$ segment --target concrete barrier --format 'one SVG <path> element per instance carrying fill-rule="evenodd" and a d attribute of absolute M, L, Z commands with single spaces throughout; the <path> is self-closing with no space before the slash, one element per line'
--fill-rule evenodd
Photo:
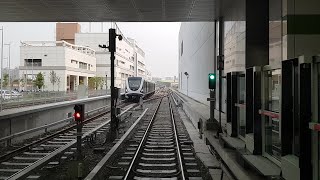
<path fill-rule="evenodd" d="M 110 95 L 105 95 L 107 96 L 102 96 L 70 101 L 41 105 L 28 107 L 17 109 L 12 109 L 4 111 L 0 113 L 0 138 L 1 138 L 17 133 L 49 124 L 65 119 L 72 116 L 74 111 L 73 108 L 75 104 L 80 103 L 85 104 L 85 112 L 110 104 Z M 45 131 L 40 129 L 39 131 L 30 133 L 11 139 L 10 142 L 12 144 L 20 142 L 25 139 L 41 134 Z M 69 124 L 70 122 L 66 121 L 44 130 L 48 131 L 53 130 L 64 126 Z M 7 142 L 3 143 L 0 143 L 0 146 L 4 146 L 7 145 Z"/>

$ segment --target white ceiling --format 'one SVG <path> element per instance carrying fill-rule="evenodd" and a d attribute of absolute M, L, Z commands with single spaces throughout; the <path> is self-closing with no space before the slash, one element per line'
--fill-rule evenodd
<path fill-rule="evenodd" d="M 163 0 L 0 0 L 0 22 L 22 21 L 25 22 L 65 22 L 69 21 L 86 22 L 90 22 L 123 21 L 121 22 L 134 21 L 140 21 L 144 22 L 155 21 L 164 21 L 168 22 L 175 21 L 212 21 L 217 18 L 221 7 L 219 1 L 224 3 L 223 7 L 227 7 L 232 1 L 236 2 L 242 0 Z"/>

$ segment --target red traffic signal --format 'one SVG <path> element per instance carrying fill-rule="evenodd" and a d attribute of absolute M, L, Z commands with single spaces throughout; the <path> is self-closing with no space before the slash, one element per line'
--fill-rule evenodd
<path fill-rule="evenodd" d="M 77 120 L 79 119 L 80 121 L 81 115 L 79 112 L 75 112 L 77 113 L 74 113 L 74 117 L 76 121 Z"/>
<path fill-rule="evenodd" d="M 76 104 L 74 107 L 75 112 L 73 116 L 74 116 L 75 121 L 83 121 L 84 119 L 84 104 Z"/>

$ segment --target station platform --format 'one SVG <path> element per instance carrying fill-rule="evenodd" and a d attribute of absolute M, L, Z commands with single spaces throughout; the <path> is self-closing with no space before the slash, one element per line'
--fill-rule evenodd
<path fill-rule="evenodd" d="M 86 105 L 85 111 L 87 116 L 103 110 L 108 106 L 105 105 L 109 102 L 110 95 L 94 97 L 83 99 L 45 104 L 24 107 L 11 109 L 7 109 L 1 112 L 0 113 L 0 146 L 4 146 L 21 142 L 25 139 L 33 137 L 45 132 L 59 128 L 64 126 L 70 123 L 71 121 L 74 105 L 80 103 Z"/>
<path fill-rule="evenodd" d="M 269 179 L 273 175 L 280 175 L 280 168 L 274 164 L 269 162 L 265 157 L 252 155 L 245 151 L 245 143 L 238 138 L 234 138 L 227 135 L 226 130 L 227 126 L 225 114 L 221 114 L 221 118 L 223 133 L 220 134 L 220 138 L 217 138 L 217 132 L 214 130 L 207 130 L 206 128 L 202 130 L 202 139 L 196 142 L 211 146 L 220 157 L 223 162 L 232 173 L 233 179 L 246 180 L 256 180 Z M 172 90 L 178 98 L 179 97 L 181 106 L 189 118 L 189 125 L 192 121 L 193 126 L 188 126 L 186 125 L 188 129 L 191 129 L 192 133 L 199 137 L 200 136 L 200 132 L 196 125 L 199 118 L 206 120 L 210 118 L 209 110 L 209 106 L 193 99 L 183 94 L 176 90 Z M 215 113 L 215 119 L 219 119 L 217 110 Z"/>

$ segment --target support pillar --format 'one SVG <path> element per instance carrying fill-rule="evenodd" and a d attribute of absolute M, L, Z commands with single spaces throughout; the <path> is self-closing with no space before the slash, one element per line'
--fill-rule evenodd
<path fill-rule="evenodd" d="M 269 0 L 258 0 L 260 1 L 252 0 L 246 0 L 246 38 L 245 42 L 246 46 L 245 53 L 245 64 L 246 68 L 257 66 L 263 67 L 264 65 L 268 65 L 269 61 Z"/>

